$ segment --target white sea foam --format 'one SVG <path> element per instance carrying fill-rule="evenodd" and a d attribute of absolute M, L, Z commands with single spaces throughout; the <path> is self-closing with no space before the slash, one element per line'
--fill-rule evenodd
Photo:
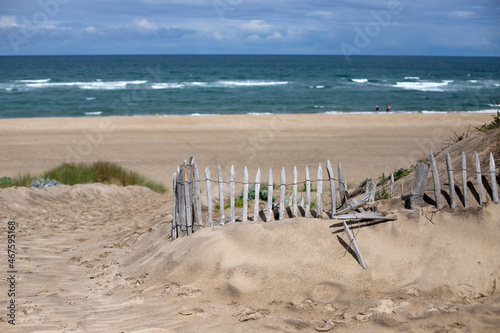
<path fill-rule="evenodd" d="M 393 87 L 400 88 L 407 90 L 413 90 L 437 92 L 444 91 L 444 88 L 448 86 L 449 84 L 455 82 L 452 80 L 444 80 L 440 82 L 423 81 L 415 82 L 396 82 L 396 85 L 393 85 Z"/>
<path fill-rule="evenodd" d="M 368 79 L 364 78 L 360 79 L 352 79 L 353 82 L 360 83 L 364 83 L 368 82 Z"/>
<path fill-rule="evenodd" d="M 416 76 L 407 76 L 403 78 L 406 80 L 420 80 L 420 77 Z"/>
<path fill-rule="evenodd" d="M 319 89 L 323 89 L 326 87 L 323 85 L 318 85 L 314 88 Z"/>
<path fill-rule="evenodd" d="M 113 90 L 126 89 L 128 85 L 140 85 L 145 83 L 148 81 L 138 80 L 133 81 L 111 81 L 105 82 L 101 81 L 91 82 L 41 82 L 27 83 L 24 85 L 28 88 L 40 88 L 63 87 L 77 87 L 82 89 L 97 90 Z"/>
<path fill-rule="evenodd" d="M 95 111 L 97 112 L 85 112 L 85 115 L 100 115 L 104 112 L 100 111 Z"/>
<path fill-rule="evenodd" d="M 15 82 L 24 83 L 45 83 L 50 81 L 50 77 L 49 79 L 45 79 L 29 80 L 15 80 Z"/>
<path fill-rule="evenodd" d="M 178 83 L 159 83 L 151 85 L 152 90 L 153 89 L 171 89 L 184 88 L 185 86 L 184 84 Z"/>
<path fill-rule="evenodd" d="M 97 98 L 95 97 L 86 97 L 85 99 L 89 101 L 91 100 L 95 100 Z"/>
<path fill-rule="evenodd" d="M 216 82 L 215 81 L 215 85 L 230 86 L 234 86 L 238 87 L 239 86 L 266 86 L 281 85 L 285 85 L 289 83 L 288 81 L 270 81 L 250 80 L 232 81 L 228 80 L 224 80 Z"/>

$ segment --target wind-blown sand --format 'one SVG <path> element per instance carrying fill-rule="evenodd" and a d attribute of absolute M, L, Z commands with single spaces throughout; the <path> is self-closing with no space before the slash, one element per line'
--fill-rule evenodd
<path fill-rule="evenodd" d="M 438 211 L 430 206 L 414 211 L 389 208 L 401 206 L 399 198 L 375 203 L 379 209 L 389 211 L 398 220 L 381 223 L 352 225 L 368 269 L 363 270 L 351 252 L 346 252 L 347 239 L 339 222 L 334 220 L 297 218 L 278 222 L 237 224 L 203 229 L 186 238 L 169 241 L 172 206 L 172 193 L 161 195 L 144 188 L 93 184 L 43 189 L 13 188 L 0 190 L 0 240 L 6 245 L 7 221 L 16 220 L 17 269 L 16 326 L 8 325 L 6 314 L 0 313 L 0 325 L 10 332 L 312 332 L 328 330 L 342 332 L 496 332 L 500 324 L 500 298 L 496 285 L 500 280 L 500 205 L 493 204 L 488 194 L 486 207 L 480 208 L 472 199 L 470 208 L 445 209 Z M 419 144 L 440 152 L 454 133 L 467 132 L 466 124 L 490 122 L 490 115 L 381 115 L 354 115 L 182 117 L 0 120 L 3 175 L 16 175 L 18 171 L 40 172 L 65 160 L 66 146 L 76 147 L 85 135 L 82 131 L 96 127 L 103 121 L 110 121 L 114 130 L 95 137 L 89 154 L 80 161 L 106 159 L 143 172 L 168 185 L 171 173 L 187 157 L 195 155 L 199 164 L 248 165 L 250 169 L 323 163 L 326 158 L 341 162 L 348 177 L 354 182 L 402 167 L 400 161 L 426 157 Z M 272 119 L 280 119 L 286 127 L 274 130 L 270 144 L 263 144 L 254 158 L 241 161 L 250 151 L 234 151 L 256 129 L 262 128 Z M 472 133 L 457 150 L 464 150 L 490 143 Z M 0 303 L 7 304 L 6 258 L 1 266 Z"/>

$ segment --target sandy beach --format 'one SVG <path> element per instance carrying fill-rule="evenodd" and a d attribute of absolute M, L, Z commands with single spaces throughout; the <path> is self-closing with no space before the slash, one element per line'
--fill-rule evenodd
<path fill-rule="evenodd" d="M 0 119 L 0 163 L 3 176 L 15 176 L 19 173 L 40 173 L 65 162 L 89 162 L 103 160 L 118 163 L 124 167 L 140 172 L 170 187 L 171 175 L 184 160 L 193 155 L 200 166 L 208 166 L 214 171 L 219 163 L 227 173 L 232 163 L 237 171 L 248 165 L 250 174 L 255 174 L 256 168 L 279 170 L 284 166 L 289 169 L 295 165 L 301 169 L 330 159 L 332 163 L 342 162 L 347 182 L 356 183 L 367 178 L 378 178 L 383 172 L 387 174 L 402 167 L 406 168 L 428 154 L 428 148 L 436 151 L 453 142 L 456 135 L 467 133 L 469 127 L 492 121 L 491 114 L 455 113 L 429 114 L 381 114 L 315 114 L 203 116 L 72 118 Z"/>
<path fill-rule="evenodd" d="M 201 229 L 190 236 L 172 241 L 170 235 L 173 201 L 170 176 L 185 159 L 195 155 L 198 164 L 215 170 L 219 163 L 227 173 L 232 163 L 237 171 L 248 165 L 250 174 L 273 167 L 277 179 L 280 167 L 304 169 L 329 160 L 342 163 L 347 182 L 355 184 L 413 164 L 433 150 L 441 167 L 443 162 L 442 149 L 457 141 L 451 148 L 454 164 L 461 151 L 471 152 L 485 146 L 479 157 L 484 165 L 494 141 L 493 134 L 486 138 L 469 127 L 491 122 L 491 114 L 450 113 L 446 114 L 379 114 L 361 115 L 279 115 L 8 119 L 0 120 L 1 176 L 43 172 L 64 162 L 112 161 L 166 184 L 169 190 L 165 195 L 141 187 L 91 184 L 40 189 L 30 188 L 0 189 L 0 246 L 6 246 L 8 221 L 14 221 L 16 238 L 16 326 L 9 324 L 6 306 L 10 299 L 6 250 L 2 259 L 0 286 L 0 326 L 8 332 L 443 332 L 496 332 L 500 326 L 500 297 L 497 286 L 500 280 L 500 204 L 494 204 L 488 192 L 483 208 L 471 197 L 471 206 L 450 209 L 447 204 L 440 210 L 429 204 L 417 210 L 404 209 L 400 198 L 378 201 L 372 205 L 398 219 L 392 221 L 351 224 L 368 268 L 362 269 L 352 250 L 346 251 L 348 241 L 341 223 L 337 220 L 298 217 L 281 221 L 237 223 Z"/>

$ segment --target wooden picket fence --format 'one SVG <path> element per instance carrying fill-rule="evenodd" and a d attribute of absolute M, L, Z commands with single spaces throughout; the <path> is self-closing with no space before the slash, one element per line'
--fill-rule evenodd
<path fill-rule="evenodd" d="M 438 169 L 435 157 L 430 149 L 429 154 L 430 165 L 419 161 L 417 166 L 410 194 L 404 195 L 403 183 L 401 183 L 401 198 L 407 202 L 407 208 L 414 209 L 421 205 L 426 191 L 434 191 L 434 202 L 437 209 L 442 209 L 444 206 L 442 198 L 443 193 L 440 182 L 439 172 L 447 172 L 449 206 L 452 210 L 457 207 L 456 192 L 456 188 L 454 176 L 455 171 L 461 172 L 462 187 L 460 189 L 462 193 L 461 198 L 464 207 L 469 207 L 469 192 L 468 187 L 472 185 L 468 180 L 468 173 L 474 174 L 477 188 L 477 200 L 480 207 L 485 203 L 484 187 L 480 161 L 477 152 L 474 152 L 475 169 L 467 170 L 466 155 L 462 151 L 461 160 L 461 169 L 453 169 L 452 162 L 448 149 L 445 153 L 446 165 L 446 169 Z M 499 199 L 494 159 L 492 153 L 489 154 L 489 174 L 490 182 L 488 192 L 490 193 L 492 201 L 498 205 Z M 434 187 L 430 190 L 426 189 L 429 167 L 431 170 Z"/>
<path fill-rule="evenodd" d="M 327 178 L 323 179 L 323 169 L 320 162 L 318 166 L 316 179 L 312 180 L 307 165 L 305 169 L 305 181 L 298 182 L 298 169 L 295 165 L 292 176 L 292 183 L 286 183 L 285 167 L 282 168 L 279 189 L 279 202 L 273 203 L 273 192 L 274 188 L 272 167 L 269 169 L 267 185 L 267 206 L 261 209 L 259 196 L 261 185 L 261 169 L 257 169 L 254 183 L 249 183 L 249 174 L 246 166 L 244 167 L 242 183 L 236 181 L 234 166 L 231 166 L 229 181 L 224 181 L 221 166 L 217 166 L 217 180 L 212 179 L 208 165 L 205 169 L 205 180 L 200 180 L 199 171 L 196 162 L 192 156 L 189 161 L 185 161 L 172 176 L 172 180 L 174 196 L 174 204 L 171 237 L 175 239 L 183 235 L 187 235 L 200 228 L 236 222 L 235 207 L 235 190 L 236 184 L 242 185 L 243 211 L 238 221 L 244 222 L 261 220 L 265 222 L 284 219 L 286 210 L 289 216 L 294 217 L 299 216 L 321 218 L 325 212 L 330 218 L 343 219 L 350 219 L 351 215 L 345 214 L 355 209 L 360 208 L 368 202 L 374 201 L 376 188 L 376 182 L 367 182 L 366 193 L 359 200 L 349 199 L 347 188 L 340 161 L 337 168 L 338 178 L 334 177 L 333 169 L 329 160 L 326 161 Z M 329 182 L 330 204 L 327 211 L 323 211 L 323 182 Z M 207 208 L 206 218 L 203 219 L 201 199 L 201 183 L 206 183 Z M 212 193 L 212 183 L 218 187 L 218 219 L 215 219 L 216 215 Z M 229 185 L 229 216 L 225 217 L 225 202 L 224 185 Z M 253 214 L 249 213 L 249 184 L 254 186 L 254 197 Z M 311 211 L 311 185 L 316 182 L 316 190 L 315 207 Z M 385 218 L 384 214 L 362 212 L 366 218 Z M 298 188 L 300 184 L 305 185 L 305 192 L 298 202 Z M 285 197 L 287 186 L 292 186 L 292 191 L 288 200 Z M 394 192 L 394 179 L 391 174 L 391 198 Z M 337 200 L 337 188 L 339 193 L 339 197 Z"/>

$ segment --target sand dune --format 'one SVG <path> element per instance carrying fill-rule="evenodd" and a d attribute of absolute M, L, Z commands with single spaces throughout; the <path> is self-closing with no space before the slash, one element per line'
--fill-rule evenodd
<path fill-rule="evenodd" d="M 348 241 L 340 223 L 334 220 L 297 218 L 282 221 L 237 223 L 202 229 L 190 236 L 173 241 L 169 239 L 172 216 L 172 194 L 161 195 L 141 187 L 120 187 L 112 185 L 90 184 L 44 189 L 12 188 L 0 190 L 0 219 L 5 222 L 0 231 L 0 240 L 6 241 L 6 221 L 16 221 L 17 269 L 16 326 L 8 324 L 5 314 L 0 315 L 0 324 L 10 332 L 314 332 L 321 331 L 350 332 L 496 332 L 500 326 L 500 298 L 497 288 L 500 278 L 500 204 L 494 205 L 488 195 L 485 207 L 479 207 L 474 201 L 470 208 L 443 209 L 438 211 L 426 202 L 421 210 L 403 210 L 400 198 L 374 203 L 379 208 L 398 218 L 390 222 L 351 224 L 368 268 L 362 269 L 351 249 L 346 251 Z M 454 151 L 468 150 L 495 144 L 492 140 L 472 136 L 450 148 Z M 6 305 L 8 282 L 3 277 L 0 281 L 0 303 Z M 7 273 L 6 260 L 2 260 L 1 271 Z M 404 181 L 411 184 L 411 176 Z"/>

